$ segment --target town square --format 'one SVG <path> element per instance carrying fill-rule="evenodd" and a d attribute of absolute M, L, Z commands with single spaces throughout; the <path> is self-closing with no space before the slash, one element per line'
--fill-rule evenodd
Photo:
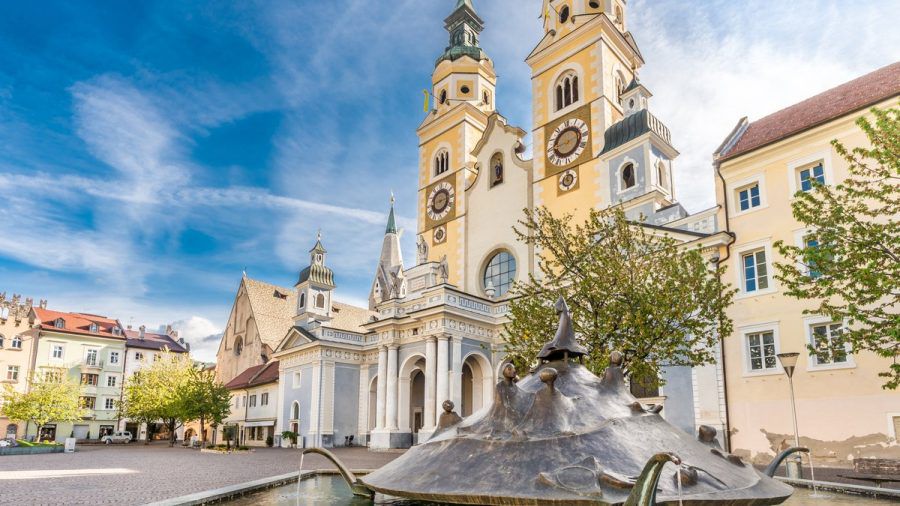
<path fill-rule="evenodd" d="M 779 3 L 653 0 L 274 0 L 267 2 L 0 2 L 0 375 L 0 504 L 517 504 L 878 506 L 900 502 L 900 34 L 900 3 L 873 1 L 801 0 Z"/>

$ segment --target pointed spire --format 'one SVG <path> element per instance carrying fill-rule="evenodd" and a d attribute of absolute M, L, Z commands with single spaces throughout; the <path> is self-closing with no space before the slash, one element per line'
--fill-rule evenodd
<path fill-rule="evenodd" d="M 478 61 L 488 58 L 479 45 L 479 36 L 484 27 L 484 23 L 475 10 L 471 0 L 458 0 L 453 12 L 445 19 L 445 29 L 450 33 L 450 42 L 443 55 L 437 60 L 437 64 L 444 60 L 454 61 L 463 56 L 468 56 Z"/>
<path fill-rule="evenodd" d="M 310 253 L 317 252 L 323 253 L 327 253 L 327 251 L 323 246 L 321 241 L 322 235 L 321 229 L 319 229 L 317 233 L 317 241 L 313 248 L 310 251 Z"/>
<path fill-rule="evenodd" d="M 393 192 L 391 192 L 390 205 L 390 210 L 387 224 L 385 234 L 397 234 L 398 232 L 395 221 L 394 204 L 395 200 Z"/>

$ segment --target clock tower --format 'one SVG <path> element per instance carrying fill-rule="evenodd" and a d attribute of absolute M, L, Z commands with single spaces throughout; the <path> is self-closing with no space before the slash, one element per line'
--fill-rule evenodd
<path fill-rule="evenodd" d="M 478 38 L 485 25 L 475 10 L 471 0 L 458 0 L 455 9 L 445 21 L 445 28 L 449 34 L 449 44 L 437 61 L 432 77 L 432 94 L 434 106 L 417 130 L 419 141 L 419 190 L 418 241 L 426 259 L 431 262 L 446 262 L 448 283 L 460 286 L 464 277 L 465 247 L 465 218 L 467 207 L 465 191 L 476 174 L 475 159 L 471 153 L 487 127 L 489 116 L 494 112 L 496 77 L 492 62 L 480 47 Z"/>
<path fill-rule="evenodd" d="M 574 214 L 576 221 L 583 220 L 591 208 L 606 207 L 611 204 L 606 164 L 599 159 L 604 147 L 604 135 L 608 128 L 625 117 L 621 96 L 644 61 L 631 35 L 625 28 L 625 0 L 544 0 L 542 13 L 545 35 L 526 60 L 532 71 L 533 95 L 533 110 L 534 206 L 546 206 L 554 215 Z"/>

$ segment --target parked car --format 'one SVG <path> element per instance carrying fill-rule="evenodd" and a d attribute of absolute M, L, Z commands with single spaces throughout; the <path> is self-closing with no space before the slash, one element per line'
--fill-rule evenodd
<path fill-rule="evenodd" d="M 118 443 L 122 443 L 126 444 L 132 442 L 132 434 L 128 431 L 123 431 L 119 432 L 116 432 L 112 434 L 101 437 L 101 442 L 107 444 Z"/>
<path fill-rule="evenodd" d="M 0 439 L 0 448 L 8 447 L 12 445 L 11 444 L 9 440 L 5 439 Z"/>

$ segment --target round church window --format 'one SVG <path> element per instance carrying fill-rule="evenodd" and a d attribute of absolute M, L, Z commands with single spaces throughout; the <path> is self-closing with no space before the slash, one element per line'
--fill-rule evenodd
<path fill-rule="evenodd" d="M 485 289 L 489 286 L 493 286 L 496 298 L 505 295 L 510 289 L 515 281 L 516 275 L 516 261 L 512 254 L 505 250 L 501 250 L 492 257 L 485 268 L 483 278 L 483 288 Z"/>

